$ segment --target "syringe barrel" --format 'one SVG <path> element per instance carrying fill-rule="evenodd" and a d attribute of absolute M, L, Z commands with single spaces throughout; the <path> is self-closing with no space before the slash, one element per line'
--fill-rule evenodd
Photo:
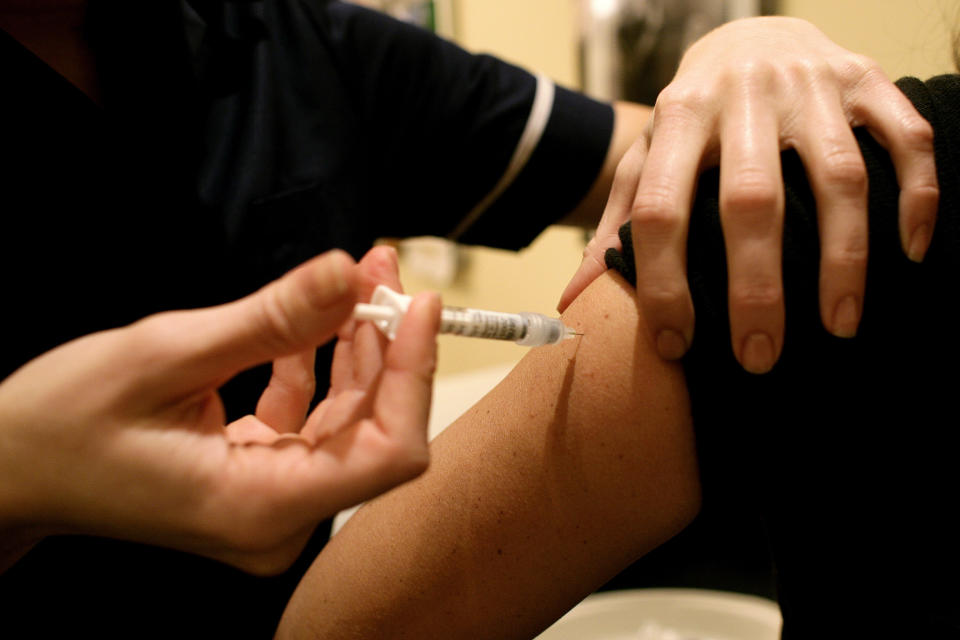
<path fill-rule="evenodd" d="M 517 341 L 523 338 L 527 333 L 527 323 L 522 314 L 507 313 L 455 307 L 444 307 L 441 316 L 440 333 L 494 339 Z"/>
<path fill-rule="evenodd" d="M 533 312 L 510 313 L 455 307 L 442 307 L 440 333 L 513 341 L 522 346 L 537 346 L 556 343 L 574 335 L 560 320 Z M 380 284 L 372 294 L 370 304 L 358 303 L 354 309 L 354 317 L 374 322 L 379 329 L 391 339 L 395 338 L 397 328 L 412 299 Z"/>

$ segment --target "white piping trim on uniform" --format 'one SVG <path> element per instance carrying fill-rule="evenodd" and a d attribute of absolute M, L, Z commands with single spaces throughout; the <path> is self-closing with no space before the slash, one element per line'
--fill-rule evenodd
<path fill-rule="evenodd" d="M 552 80 L 538 73 L 536 77 L 537 85 L 533 102 L 524 130 L 520 137 L 512 157 L 503 175 L 488 194 L 477 203 L 448 237 L 452 241 L 457 241 L 503 193 L 513 182 L 525 166 L 541 139 L 552 112 L 555 93 L 555 86 Z"/>

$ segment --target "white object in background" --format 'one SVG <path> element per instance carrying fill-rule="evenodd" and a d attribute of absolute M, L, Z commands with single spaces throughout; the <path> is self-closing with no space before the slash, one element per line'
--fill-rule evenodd
<path fill-rule="evenodd" d="M 779 640 L 782 619 L 777 603 L 759 597 L 718 591 L 691 589 L 636 589 L 596 593 L 589 596 L 540 635 L 537 640 L 645 640 L 659 630 L 662 640 L 678 635 L 685 640 Z"/>
<path fill-rule="evenodd" d="M 625 72 L 623 56 L 628 55 L 641 62 L 652 53 L 666 18 L 662 0 L 580 0 L 580 50 L 582 58 L 581 79 L 584 93 L 593 97 L 609 101 L 625 98 L 623 84 Z M 630 44 L 629 54 L 625 53 L 621 35 L 626 25 L 642 25 L 643 29 L 629 28 L 636 40 Z"/>
<path fill-rule="evenodd" d="M 760 15 L 761 9 L 761 0 L 726 0 L 725 12 L 727 20 L 732 20 Z"/>
<path fill-rule="evenodd" d="M 455 13 L 455 0 L 433 0 L 434 14 L 434 22 L 435 32 L 442 37 L 453 40 L 457 37 Z"/>
<path fill-rule="evenodd" d="M 459 248 L 457 244 L 444 238 L 424 236 L 403 240 L 399 245 L 399 254 L 405 268 L 413 275 L 423 280 L 433 288 L 447 288 L 453 284 L 458 274 L 460 265 Z"/>

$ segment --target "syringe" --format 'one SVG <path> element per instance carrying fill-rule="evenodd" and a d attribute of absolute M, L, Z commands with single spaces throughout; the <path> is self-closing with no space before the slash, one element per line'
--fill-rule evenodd
<path fill-rule="evenodd" d="M 510 313 L 446 306 L 442 308 L 440 333 L 503 340 L 511 340 L 522 346 L 537 346 L 556 343 L 581 334 L 564 325 L 560 320 L 533 312 Z M 369 304 L 360 303 L 355 305 L 353 318 L 370 321 L 391 339 L 395 338 L 396 330 L 403 315 L 407 310 L 412 298 L 394 291 L 380 284 L 375 290 Z"/>

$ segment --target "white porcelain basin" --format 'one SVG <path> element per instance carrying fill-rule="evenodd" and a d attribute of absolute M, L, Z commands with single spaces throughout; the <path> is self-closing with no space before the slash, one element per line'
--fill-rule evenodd
<path fill-rule="evenodd" d="M 597 593 L 589 596 L 539 636 L 536 640 L 779 640 L 782 621 L 778 606 L 772 601 L 754 596 L 716 591 L 689 589 L 637 589 Z"/>

